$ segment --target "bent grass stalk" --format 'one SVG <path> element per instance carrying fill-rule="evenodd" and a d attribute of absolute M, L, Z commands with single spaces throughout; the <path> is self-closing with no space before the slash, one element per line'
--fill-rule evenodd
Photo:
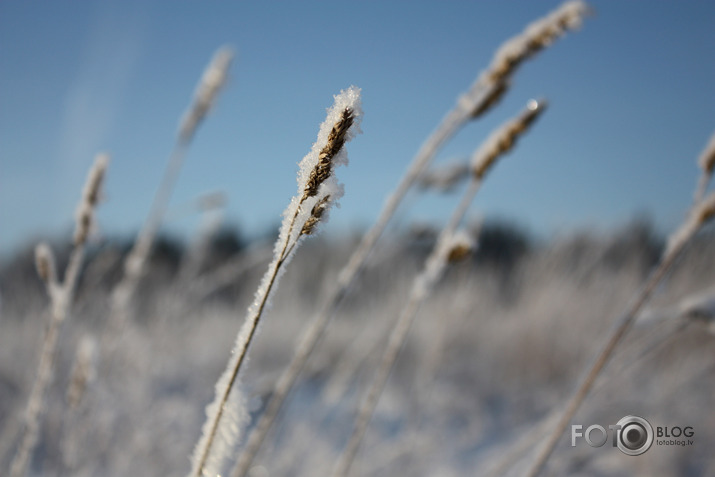
<path fill-rule="evenodd" d="M 456 231 L 480 187 L 486 175 L 497 159 L 513 148 L 518 139 L 545 109 L 545 102 L 530 101 L 525 111 L 493 133 L 475 153 L 472 158 L 471 165 L 472 178 L 468 187 L 447 223 L 440 233 L 432 252 L 426 261 L 423 271 L 415 278 L 409 298 L 392 329 L 387 346 L 384 351 L 378 368 L 360 405 L 351 436 L 346 447 L 340 457 L 332 475 L 338 477 L 347 475 L 372 416 L 393 365 L 405 341 L 420 307 L 444 272 L 450 260 L 464 254 L 463 247 L 452 247 Z"/>
<path fill-rule="evenodd" d="M 198 84 L 193 100 L 188 110 L 184 115 L 179 126 L 176 140 L 158 189 L 153 200 L 150 212 L 135 242 L 124 263 L 124 275 L 112 293 L 110 303 L 109 326 L 112 332 L 123 328 L 129 314 L 128 310 L 141 278 L 155 239 L 158 232 L 186 154 L 200 124 L 206 117 L 226 81 L 233 54 L 229 48 L 223 47 L 217 51 Z M 105 333 L 104 339 L 111 333 Z"/>
<path fill-rule="evenodd" d="M 417 181 L 445 143 L 455 135 L 466 123 L 479 117 L 492 108 L 505 94 L 518 67 L 570 30 L 578 29 L 590 9 L 584 1 L 574 0 L 565 3 L 543 18 L 531 24 L 520 34 L 508 40 L 497 50 L 489 67 L 479 75 L 466 92 L 458 98 L 455 106 L 446 115 L 420 148 L 397 186 L 386 199 L 376 221 L 364 235 L 360 243 L 338 275 L 335 287 L 320 304 L 317 312 L 301 337 L 292 360 L 277 382 L 265 411 L 250 436 L 236 467 L 232 473 L 232 477 L 241 477 L 247 474 L 250 465 L 289 392 L 332 317 L 363 267 L 386 227 L 409 190 Z"/>
<path fill-rule="evenodd" d="M 80 407 L 91 382 L 95 377 L 96 342 L 90 335 L 85 335 L 79 342 L 76 350 L 74 363 L 70 377 L 70 381 L 65 396 L 67 408 L 62 417 L 60 425 L 60 434 L 62 438 L 60 444 L 60 454 L 58 476 L 74 474 L 79 447 L 76 437 L 77 418 L 80 411 Z"/>
<path fill-rule="evenodd" d="M 341 196 L 342 190 L 333 174 L 334 166 L 347 163 L 347 155 L 344 149 L 345 143 L 354 137 L 358 130 L 361 117 L 359 88 L 351 87 L 335 97 L 335 103 L 328 113 L 328 117 L 322 125 L 316 142 L 311 152 L 303 159 L 298 177 L 299 194 L 293 199 L 284 213 L 284 221 L 274 251 L 274 258 L 265 275 L 238 335 L 234 349 L 226 370 L 217 383 L 215 400 L 207 409 L 207 418 L 202 435 L 195 450 L 191 475 L 197 477 L 203 475 L 217 475 L 225 454 L 231 451 L 232 442 L 226 443 L 224 454 L 209 458 L 216 441 L 221 420 L 226 411 L 230 394 L 235 384 L 249 347 L 270 297 L 283 271 L 284 265 L 289 261 L 302 239 L 314 233 L 318 224 L 326 221 L 327 209 Z M 234 429 L 233 439 L 237 438 L 238 429 Z"/>
<path fill-rule="evenodd" d="M 94 211 L 99 201 L 101 188 L 108 163 L 108 155 L 99 154 L 90 170 L 76 214 L 76 225 L 74 235 L 74 244 L 62 283 L 58 282 L 54 258 L 51 249 L 45 244 L 38 245 L 36 252 L 36 266 L 38 274 L 45 284 L 50 300 L 50 319 L 44 339 L 36 377 L 27 404 L 24 428 L 19 447 L 13 458 L 10 468 L 10 477 L 21 477 L 26 474 L 29 461 L 36 446 L 39 436 L 40 419 L 45 406 L 45 394 L 54 374 L 55 356 L 60 328 L 67 317 L 73 300 L 81 267 L 84 260 L 86 241 L 94 226 Z"/>
<path fill-rule="evenodd" d="M 539 442 L 548 435 L 548 431 L 556 425 L 560 416 L 558 410 L 554 410 L 535 425 L 521 433 L 516 441 L 509 445 L 502 455 L 494 459 L 494 463 L 487 466 L 487 470 L 484 475 L 496 477 L 504 475 L 521 459 L 529 454 L 528 450 L 533 450 L 534 442 Z M 675 316 L 668 318 L 674 318 L 678 321 L 671 325 L 670 329 L 654 340 L 643 339 L 647 343 L 638 347 L 630 354 L 619 359 L 620 367 L 605 374 L 594 384 L 592 393 L 596 394 L 611 383 L 613 379 L 623 375 L 667 342 L 671 338 L 684 330 L 691 324 L 685 312 L 675 312 Z M 636 327 L 639 322 L 636 318 Z"/>
<path fill-rule="evenodd" d="M 590 365 L 588 370 L 570 399 L 558 421 L 531 467 L 527 475 L 531 477 L 535 477 L 541 472 L 566 428 L 580 406 L 588 395 L 593 385 L 618 345 L 630 329 L 638 313 L 671 267 L 686 245 L 699 229 L 715 215 L 715 192 L 711 195 L 695 204 L 685 222 L 670 237 L 665 250 L 657 267 L 652 273 L 644 286 L 623 315 L 616 323 L 603 346 Z"/>

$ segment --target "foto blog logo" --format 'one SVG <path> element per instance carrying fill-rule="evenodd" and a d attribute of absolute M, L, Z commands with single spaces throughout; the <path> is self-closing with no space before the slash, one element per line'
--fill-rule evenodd
<path fill-rule="evenodd" d="M 626 455 L 635 456 L 643 454 L 653 445 L 654 435 L 653 427 L 646 419 L 636 416 L 628 415 L 619 420 L 617 424 L 608 426 L 612 437 L 612 446 L 617 448 Z M 591 447 L 602 447 L 608 440 L 608 433 L 604 427 L 594 423 L 583 431 L 583 425 L 572 425 L 571 436 L 571 444 L 574 448 L 578 438 L 584 438 Z"/>
<path fill-rule="evenodd" d="M 655 427 L 656 431 L 647 420 L 639 416 L 628 415 L 619 420 L 617 424 L 608 426 L 609 432 L 602 426 L 596 424 L 588 427 L 584 430 L 582 425 L 572 425 L 571 434 L 571 446 L 575 447 L 578 439 L 582 438 L 592 447 L 602 447 L 608 440 L 610 430 L 612 441 L 612 447 L 616 447 L 626 455 L 637 456 L 645 453 L 654 443 L 659 446 L 689 446 L 693 445 L 694 430 L 692 426 Z"/>

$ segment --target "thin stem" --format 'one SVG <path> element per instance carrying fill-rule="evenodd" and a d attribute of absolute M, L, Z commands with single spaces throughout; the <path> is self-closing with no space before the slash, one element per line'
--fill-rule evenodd
<path fill-rule="evenodd" d="M 454 233 L 467 211 L 482 182 L 480 179 L 474 178 L 440 234 L 430 256 L 427 260 L 422 273 L 415 279 L 410 296 L 391 332 L 387 346 L 382 356 L 379 366 L 361 403 L 355 422 L 354 429 L 346 447 L 341 455 L 333 473 L 333 477 L 341 477 L 347 474 L 353 462 L 372 416 L 395 361 L 406 339 L 412 324 L 423 302 L 427 295 L 422 286 L 422 280 L 429 271 L 429 264 L 440 259 L 441 247 Z M 439 267 L 443 268 L 446 264 L 442 263 Z"/>
<path fill-rule="evenodd" d="M 25 425 L 20 445 L 11 463 L 10 472 L 10 477 L 21 477 L 26 474 L 29 460 L 36 446 L 39 435 L 40 416 L 44 408 L 45 395 L 53 375 L 53 365 L 61 320 L 53 313 L 44 339 L 36 378 L 28 400 L 25 419 Z"/>
<path fill-rule="evenodd" d="M 216 100 L 218 94 L 226 81 L 233 54 L 230 48 L 224 47 L 217 51 L 208 67 L 203 74 L 188 110 L 183 117 L 165 170 L 153 200 L 149 214 L 124 264 L 124 276 L 113 292 L 111 299 L 109 322 L 109 332 L 105 331 L 102 342 L 107 339 L 107 334 L 121 330 L 124 326 L 129 314 L 128 310 L 144 271 L 145 266 L 168 206 L 179 173 L 190 145 L 195 136 L 198 127 L 203 121 Z"/>
<path fill-rule="evenodd" d="M 231 391 L 234 385 L 256 330 L 281 266 L 285 263 L 285 259 L 290 255 L 297 242 L 291 240 L 292 233 L 297 217 L 306 198 L 304 195 L 296 209 L 285 237 L 285 242 L 271 273 L 269 281 L 261 298 L 258 306 L 252 317 L 246 319 L 246 323 L 251 323 L 245 344 L 241 347 L 238 355 L 233 365 L 228 383 L 222 391 L 218 409 L 215 415 L 197 467 L 194 476 L 200 477 L 206 464 L 212 446 L 215 439 L 219 424 Z"/>
<path fill-rule="evenodd" d="M 57 349 L 57 342 L 61 326 L 68 314 L 74 295 L 85 253 L 85 242 L 80 242 L 73 247 L 62 285 L 48 283 L 48 289 L 51 305 L 51 316 L 44 339 L 36 378 L 29 397 L 26 411 L 25 424 L 20 446 L 12 461 L 10 472 L 10 477 L 20 477 L 26 474 L 30 458 L 37 444 L 39 436 L 40 418 L 45 406 L 45 396 L 54 374 L 54 362 Z"/>
<path fill-rule="evenodd" d="M 302 335 L 291 362 L 278 379 L 266 409 L 249 436 L 247 443 L 231 475 L 235 477 L 245 476 L 251 463 L 291 389 L 313 350 L 322 336 L 330 320 L 342 302 L 353 282 L 364 266 L 374 247 L 402 200 L 426 167 L 433 159 L 440 148 L 471 118 L 470 111 L 465 105 L 472 103 L 463 99 L 445 117 L 439 126 L 422 146 L 412 163 L 396 188 L 385 202 L 377 220 L 365 235 L 338 276 L 336 286 L 320 305 L 317 312 Z M 488 100 L 490 95 L 478 81 L 464 97 L 476 97 L 475 104 L 482 104 Z"/>
<path fill-rule="evenodd" d="M 559 417 L 558 412 L 552 412 L 530 429 L 522 433 L 519 438 L 510 448 L 506 454 L 495 464 L 490 466 L 485 475 L 497 477 L 506 474 L 509 469 L 534 446 L 534 442 L 540 442 L 550 428 L 556 424 Z M 625 357 L 618 362 L 624 363 L 621 367 L 602 376 L 593 389 L 594 394 L 599 392 L 615 378 L 621 376 L 677 334 L 686 329 L 690 323 L 687 321 L 681 321 L 663 335 L 637 350 L 633 357 Z M 685 317 L 677 317 L 681 320 Z"/>
<path fill-rule="evenodd" d="M 594 383 L 618 345 L 627 333 L 632 325 L 637 314 L 650 297 L 656 287 L 666 274 L 688 241 L 697 230 L 693 228 L 687 237 L 678 241 L 668 251 L 662 259 L 657 268 L 650 276 L 644 287 L 623 316 L 619 319 L 604 345 L 590 366 L 588 371 L 570 400 L 564 412 L 552 431 L 549 437 L 527 475 L 531 477 L 535 477 L 541 472 L 566 428 L 578 409 L 589 393 Z"/>
<path fill-rule="evenodd" d="M 408 301 L 394 326 L 380 364 L 367 394 L 361 404 L 352 435 L 345 450 L 340 458 L 333 476 L 340 477 L 347 475 L 363 437 L 395 360 L 405 340 L 421 304 L 429 295 L 435 283 L 442 275 L 448 261 L 450 242 L 480 187 L 486 175 L 499 158 L 512 149 L 519 139 L 545 110 L 546 101 L 528 101 L 526 109 L 515 118 L 507 122 L 492 133 L 474 153 L 470 162 L 471 182 L 447 223 L 442 230 L 430 255 L 426 261 L 422 272 L 415 278 Z"/>
<path fill-rule="evenodd" d="M 121 280 L 112 293 L 109 320 L 109 329 L 104 333 L 102 342 L 106 340 L 108 336 L 123 329 L 129 314 L 129 307 L 144 272 L 145 266 L 162 222 L 163 217 L 168 205 L 181 168 L 188 150 L 189 142 L 186 140 L 178 139 L 169 157 L 166 169 L 154 197 L 150 212 L 131 250 L 124 261 L 124 274 Z"/>
<path fill-rule="evenodd" d="M 339 273 L 335 288 L 318 307 L 318 311 L 301 337 L 298 347 L 291 362 L 278 382 L 287 389 L 274 390 L 267 408 L 272 410 L 273 418 L 263 426 L 257 426 L 253 432 L 258 434 L 257 438 L 250 437 L 249 442 L 253 442 L 239 459 L 240 467 L 233 470 L 232 477 L 242 477 L 247 473 L 248 467 L 284 400 L 313 350 L 324 333 L 325 329 L 367 261 L 384 230 L 409 190 L 421 176 L 443 145 L 450 139 L 468 122 L 481 116 L 493 107 L 507 91 L 512 78 L 523 61 L 532 57 L 569 29 L 577 28 L 589 9 L 581 1 L 572 1 L 564 4 L 539 22 L 538 29 L 533 23 L 521 34 L 508 40 L 497 52 L 490 66 L 476 78 L 467 92 L 459 97 L 456 104 L 445 116 L 437 127 L 422 145 L 395 189 L 386 199 L 376 221 L 366 233 L 346 264 Z"/>

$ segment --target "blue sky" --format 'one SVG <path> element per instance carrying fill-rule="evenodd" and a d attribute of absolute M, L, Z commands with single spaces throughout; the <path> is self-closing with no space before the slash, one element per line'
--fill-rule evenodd
<path fill-rule="evenodd" d="M 192 1 L 40 2 L 0 2 L 0 252 L 7 252 L 38 238 L 69 233 L 83 180 L 96 152 L 109 151 L 112 156 L 99 223 L 104 235 L 133 234 L 144 220 L 173 142 L 176 127 L 204 67 L 218 46 L 232 44 L 237 53 L 230 81 L 213 112 L 201 128 L 189 154 L 172 200 L 178 206 L 207 191 L 222 190 L 228 195 L 227 219 L 251 235 L 277 223 L 295 188 L 296 164 L 309 150 L 334 94 L 352 84 L 363 88 L 364 133 L 349 145 L 350 167 L 338 170 L 347 190 L 340 209 L 331 215 L 330 232 L 368 226 L 424 139 L 492 57 L 493 52 L 503 41 L 560 4 L 552 1 L 493 1 L 473 2 L 196 2 Z M 494 170 L 474 205 L 474 213 L 509 218 L 545 235 L 585 227 L 614 227 L 641 213 L 649 213 L 664 231 L 677 224 L 690 202 L 697 175 L 696 158 L 715 129 L 715 2 L 607 2 L 593 1 L 596 16 L 522 68 L 508 97 L 486 118 L 467 126 L 441 153 L 437 163 L 469 155 L 490 130 L 518 112 L 529 98 L 545 96 L 552 106 L 520 146 Z M 416 196 L 401 213 L 402 223 L 444 220 L 458 196 Z M 198 224 L 195 216 L 169 224 L 174 232 L 191 233 Z"/>

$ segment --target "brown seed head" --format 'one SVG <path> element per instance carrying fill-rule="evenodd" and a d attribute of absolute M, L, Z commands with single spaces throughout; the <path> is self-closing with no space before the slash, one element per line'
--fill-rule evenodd
<path fill-rule="evenodd" d="M 458 243 L 453 246 L 450 250 L 448 254 L 447 259 L 449 263 L 455 263 L 461 261 L 470 256 L 473 250 L 471 246 L 462 243 Z"/>
<path fill-rule="evenodd" d="M 311 211 L 311 215 L 305 223 L 301 231 L 300 235 L 308 236 L 313 234 L 323 215 L 329 204 L 330 196 L 331 195 L 327 195 L 318 201 L 313 207 Z"/>
<path fill-rule="evenodd" d="M 510 87 L 509 81 L 506 79 L 495 84 L 489 91 L 487 96 L 484 101 L 479 104 L 477 108 L 475 108 L 471 115 L 472 119 L 474 119 L 482 115 L 498 103 Z"/>
<path fill-rule="evenodd" d="M 88 175 L 83 191 L 83 196 L 76 213 L 76 224 L 74 238 L 74 244 L 78 245 L 85 242 L 89 234 L 93 224 L 93 219 L 94 209 L 97 205 L 99 201 L 101 193 L 101 188 L 108 164 L 109 158 L 108 154 L 99 154 L 96 158 L 94 163 Z"/>
<path fill-rule="evenodd" d="M 487 79 L 494 83 L 500 83 L 506 80 L 521 63 L 552 43 L 556 39 L 567 31 L 575 29 L 579 27 L 583 19 L 591 10 L 583 1 L 576 0 L 565 3 L 547 16 L 532 23 L 523 32 L 504 43 L 497 52 L 486 74 Z"/>
<path fill-rule="evenodd" d="M 524 111 L 519 116 L 505 124 L 491 135 L 475 153 L 472 158 L 472 172 L 477 179 L 482 179 L 498 158 L 513 148 L 519 138 L 539 116 L 545 109 L 547 103 L 543 100 L 531 100 Z"/>
<path fill-rule="evenodd" d="M 108 164 L 109 160 L 109 156 L 106 154 L 99 154 L 96 158 L 87 180 L 84 191 L 84 198 L 87 203 L 93 207 L 96 206 L 99 201 L 101 188 Z"/>
<path fill-rule="evenodd" d="M 328 137 L 327 143 L 320 151 L 317 164 L 311 172 L 304 190 L 303 199 L 317 195 L 320 185 L 328 179 L 332 173 L 333 165 L 333 159 L 344 146 L 347 132 L 354 122 L 354 111 L 350 108 L 345 108 L 342 113 L 341 117 L 331 130 Z"/>
<path fill-rule="evenodd" d="M 40 278 L 47 284 L 56 283 L 56 269 L 54 256 L 51 249 L 46 243 L 39 243 L 35 250 L 35 263 L 37 272 Z"/>
<path fill-rule="evenodd" d="M 475 236 L 465 230 L 458 230 L 452 234 L 446 245 L 446 261 L 449 263 L 455 263 L 463 260 L 470 256 L 476 249 L 476 243 Z"/>
<path fill-rule="evenodd" d="M 212 108 L 219 93 L 223 87 L 227 80 L 229 71 L 234 55 L 231 48 L 224 46 L 216 52 L 209 65 L 204 72 L 196 90 L 193 101 L 188 110 L 182 118 L 179 128 L 179 136 L 181 140 L 186 142 L 190 141 L 195 133 L 198 126 Z"/>

